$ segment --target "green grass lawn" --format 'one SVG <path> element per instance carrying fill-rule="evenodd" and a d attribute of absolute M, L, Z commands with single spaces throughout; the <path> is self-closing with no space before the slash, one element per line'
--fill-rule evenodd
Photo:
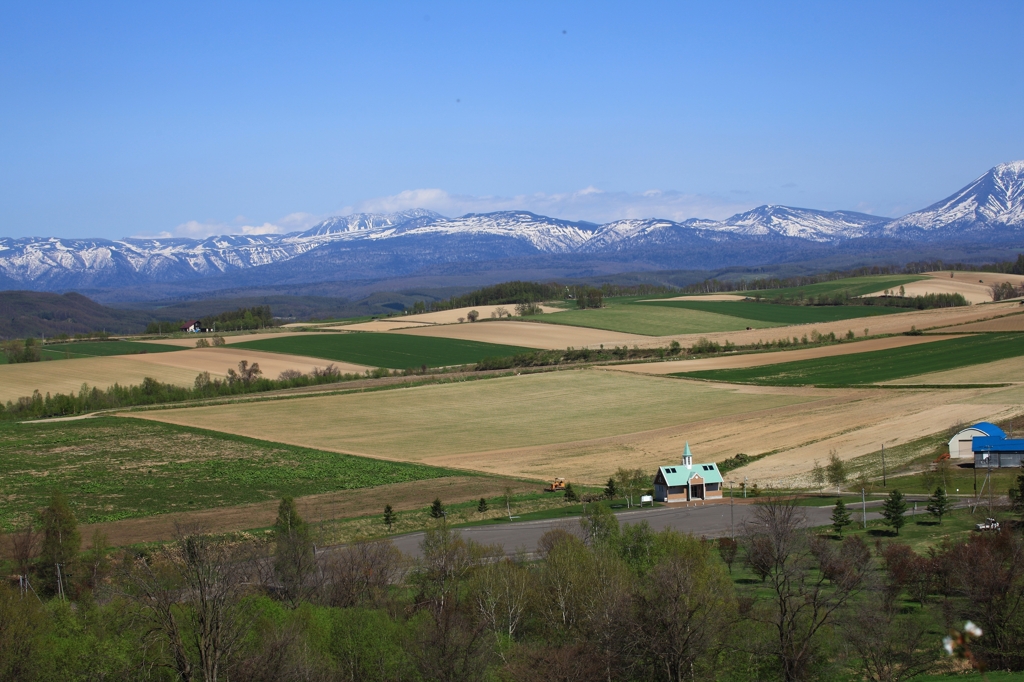
<path fill-rule="evenodd" d="M 423 365 L 434 367 L 474 363 L 486 357 L 504 357 L 533 351 L 533 349 L 471 341 L 397 334 L 357 332 L 341 334 L 330 333 L 267 339 L 237 343 L 233 347 L 299 355 L 393 369 L 419 368 Z"/>
<path fill-rule="evenodd" d="M 759 296 L 771 299 L 780 296 L 784 298 L 794 298 L 837 294 L 845 291 L 851 296 L 860 296 L 887 289 L 898 289 L 900 285 L 929 278 L 925 276 L 911 275 L 876 275 L 870 276 L 848 278 L 796 287 L 777 289 L 743 291 L 735 293 L 750 296 Z"/>
<path fill-rule="evenodd" d="M 989 362 L 1024 355 L 1024 337 L 1018 334 L 981 334 L 968 337 L 945 340 L 900 348 L 848 355 L 839 361 L 835 358 L 825 358 L 738 369 L 709 370 L 678 374 L 674 376 L 763 385 L 793 386 L 810 385 L 836 386 L 869 384 Z"/>
<path fill-rule="evenodd" d="M 761 328 L 777 326 L 775 323 L 742 319 L 732 316 L 688 308 L 684 306 L 670 307 L 651 305 L 618 304 L 599 309 L 575 310 L 539 316 L 534 320 L 545 323 L 585 327 L 652 336 L 660 336 L 695 333 L 707 333 L 742 330 L 748 327 Z"/>
<path fill-rule="evenodd" d="M 811 306 L 776 304 L 741 301 L 649 301 L 638 305 L 678 308 L 741 318 L 745 326 L 762 326 L 766 324 L 787 325 L 830 322 L 904 312 L 908 309 L 892 307 L 853 305 L 847 306 Z"/>
<path fill-rule="evenodd" d="M 6 500 L 0 507 L 0 529 L 9 528 L 30 518 L 37 509 L 45 505 L 53 489 L 58 488 L 67 494 L 80 522 L 89 523 L 270 500 L 286 495 L 297 496 L 466 474 L 424 465 L 381 461 L 142 420 L 108 417 L 66 422 L 0 425 L 0 487 Z"/>
<path fill-rule="evenodd" d="M 148 353 L 155 353 L 179 351 L 185 349 L 178 346 L 119 340 L 113 341 L 77 342 L 54 344 L 49 344 L 40 348 L 41 360 L 69 359 Z"/>

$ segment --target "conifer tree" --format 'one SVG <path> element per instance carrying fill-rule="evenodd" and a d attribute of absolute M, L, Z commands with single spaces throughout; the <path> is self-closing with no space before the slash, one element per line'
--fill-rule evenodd
<path fill-rule="evenodd" d="M 840 497 L 836 502 L 831 518 L 833 527 L 841 539 L 843 530 L 847 526 L 851 524 L 851 514 Z"/>
<path fill-rule="evenodd" d="M 616 483 L 614 477 L 610 477 L 604 490 L 604 494 L 606 498 L 610 499 L 614 499 L 616 497 L 617 493 Z"/>
<path fill-rule="evenodd" d="M 564 500 L 568 503 L 574 503 L 579 501 L 579 496 L 573 488 L 571 483 L 566 483 L 564 494 Z"/>
<path fill-rule="evenodd" d="M 439 519 L 445 517 L 445 508 L 439 497 L 435 499 L 431 506 L 430 511 L 430 515 L 432 518 Z"/>
<path fill-rule="evenodd" d="M 931 515 L 936 517 L 941 525 L 943 516 L 949 512 L 951 508 L 951 504 L 943 488 L 940 486 L 936 488 L 935 492 L 929 499 L 926 509 Z"/>
<path fill-rule="evenodd" d="M 483 497 L 481 497 L 478 504 L 477 511 L 482 514 L 488 512 L 488 505 L 487 500 Z"/>
<path fill-rule="evenodd" d="M 893 528 L 898 536 L 900 528 L 904 526 L 906 522 L 904 515 L 907 509 L 907 504 L 902 493 L 898 490 L 893 490 L 883 504 L 882 515 L 886 524 Z"/>
<path fill-rule="evenodd" d="M 391 505 L 387 504 L 384 509 L 383 518 L 384 523 L 386 526 L 389 533 L 396 519 L 396 516 Z"/>

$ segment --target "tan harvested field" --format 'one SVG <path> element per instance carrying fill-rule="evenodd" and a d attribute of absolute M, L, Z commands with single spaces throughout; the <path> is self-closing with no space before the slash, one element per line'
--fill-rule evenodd
<path fill-rule="evenodd" d="M 650 337 L 590 328 L 517 321 L 490 321 L 457 325 L 419 326 L 395 331 L 402 334 L 448 338 L 519 346 L 542 349 L 564 349 L 571 346 L 576 348 L 605 346 L 628 345 L 638 344 L 642 341 L 650 341 Z"/>
<path fill-rule="evenodd" d="M 231 335 L 224 335 L 226 345 L 250 341 L 254 341 L 271 338 L 277 338 L 289 336 L 295 336 L 318 332 L 264 332 L 260 333 L 241 334 Z M 183 347 L 194 348 L 199 337 L 192 338 L 157 339 L 149 340 L 140 340 L 144 342 L 178 346 Z M 204 338 L 210 339 L 209 335 L 204 335 Z"/>
<path fill-rule="evenodd" d="M 457 324 L 460 317 L 465 318 L 469 311 L 476 310 L 479 314 L 481 319 L 490 318 L 492 311 L 496 313 L 499 308 L 503 308 L 508 313 L 515 315 L 515 304 L 506 304 L 504 305 L 488 305 L 460 308 L 450 310 L 405 316 L 403 319 L 407 321 L 434 324 Z M 565 309 L 541 305 L 541 309 L 544 314 L 561 312 Z"/>
<path fill-rule="evenodd" d="M 730 475 L 738 481 L 745 476 L 763 487 L 804 481 L 815 459 L 825 460 L 832 448 L 845 460 L 876 452 L 883 442 L 890 448 L 944 430 L 958 421 L 995 420 L 1024 412 L 1023 396 L 1000 389 L 919 390 L 829 389 L 737 386 L 592 370 L 577 370 L 373 393 L 138 413 L 134 416 L 329 450 L 500 474 L 538 478 L 561 476 L 581 482 L 601 483 L 620 466 L 653 468 L 676 460 L 688 441 L 698 461 L 719 461 L 738 453 L 771 455 Z"/>
<path fill-rule="evenodd" d="M 1019 305 L 1015 302 L 1001 303 L 952 308 L 913 311 L 867 318 L 861 318 L 836 322 L 807 324 L 760 329 L 658 337 L 639 344 L 642 348 L 663 346 L 672 340 L 677 340 L 685 347 L 693 346 L 701 337 L 723 344 L 727 341 L 740 346 L 784 338 L 802 337 L 816 330 L 823 334 L 834 333 L 838 336 L 844 336 L 849 329 L 858 337 L 864 336 L 864 328 L 869 329 L 869 335 L 898 334 L 910 330 L 912 326 L 924 330 L 983 320 L 1019 311 Z"/>
<path fill-rule="evenodd" d="M 904 286 L 906 296 L 915 296 L 928 294 L 953 293 L 960 293 L 970 302 L 974 304 L 992 302 L 992 296 L 990 287 L 994 284 L 1009 282 L 1018 287 L 1024 284 L 1024 276 L 1011 274 L 988 273 L 978 272 L 953 272 L 946 271 L 924 273 L 932 278 L 909 283 Z M 885 291 L 878 291 L 867 296 L 881 296 Z"/>
<path fill-rule="evenodd" d="M 882 383 L 894 385 L 960 384 L 1013 383 L 1024 383 L 1024 357 L 1016 357 L 939 372 L 930 373 Z"/>
<path fill-rule="evenodd" d="M 423 461 L 500 449 L 542 446 L 669 427 L 813 400 L 813 394 L 769 388 L 729 386 L 588 370 L 563 371 L 368 393 L 136 413 L 139 417 L 335 451 L 406 461 Z M 492 472 L 515 469 L 515 462 L 484 460 L 463 463 L 462 467 Z"/>
<path fill-rule="evenodd" d="M 306 374 L 316 367 L 324 367 L 329 364 L 333 364 L 343 373 L 363 373 L 368 367 L 351 363 L 337 362 L 304 356 L 292 355 L 247 349 L 236 349 L 229 346 L 213 348 L 194 348 L 177 352 L 129 355 L 123 357 L 127 360 L 149 365 L 178 368 L 190 371 L 193 378 L 200 372 L 208 372 L 217 376 L 226 376 L 229 369 L 237 369 L 238 363 L 243 360 L 258 363 L 264 377 L 273 379 L 286 370 L 297 370 Z"/>
<path fill-rule="evenodd" d="M 729 355 L 717 357 L 636 364 L 603 366 L 599 369 L 655 375 L 660 375 L 707 370 L 742 368 L 820 358 L 891 349 L 959 337 L 951 336 L 908 336 L 890 337 L 811 348 L 783 351 Z"/>
<path fill-rule="evenodd" d="M 522 483 L 503 478 L 479 476 L 457 476 L 451 477 L 348 490 L 296 498 L 296 505 L 300 515 L 310 523 L 326 520 L 379 514 L 385 504 L 391 504 L 396 512 L 412 510 L 427 506 L 439 496 L 448 504 L 501 495 L 506 485 L 511 485 L 515 493 L 536 491 L 538 484 Z M 81 527 L 84 549 L 88 549 L 95 529 L 105 533 L 112 545 L 121 546 L 136 543 L 172 540 L 175 523 L 198 523 L 211 532 L 228 532 L 267 527 L 273 524 L 277 513 L 278 501 L 267 502 L 87 525 Z"/>
<path fill-rule="evenodd" d="M 1018 313 L 994 319 L 948 327 L 934 330 L 938 332 L 1024 332 L 1024 313 Z"/>
<path fill-rule="evenodd" d="M 399 318 L 395 319 L 384 319 L 346 325 L 324 327 L 325 329 L 345 331 L 389 332 L 398 329 L 412 327 L 433 326 L 428 323 L 420 322 L 412 322 L 405 318 Z"/>
<path fill-rule="evenodd" d="M 704 295 L 699 295 L 681 296 L 669 298 L 654 299 L 649 300 L 690 301 L 741 301 L 745 299 L 745 296 L 736 294 L 706 294 Z"/>
<path fill-rule="evenodd" d="M 140 384 L 147 376 L 165 383 L 186 386 L 192 386 L 197 372 L 179 367 L 155 365 L 135 361 L 135 357 L 152 358 L 162 355 L 178 355 L 178 352 L 134 355 L 99 357 L 7 365 L 0 365 L 0 402 L 14 401 L 23 396 L 30 396 L 35 389 L 44 394 L 78 392 L 83 383 L 103 389 L 115 383 L 123 385 Z"/>

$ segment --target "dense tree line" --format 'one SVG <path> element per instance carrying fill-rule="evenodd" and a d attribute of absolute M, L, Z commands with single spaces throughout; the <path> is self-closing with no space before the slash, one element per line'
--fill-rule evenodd
<path fill-rule="evenodd" d="M 200 328 L 216 331 L 228 331 L 251 330 L 277 326 L 276 322 L 269 305 L 248 307 L 242 307 L 234 311 L 228 311 L 213 315 L 204 316 L 198 320 Z M 185 323 L 185 319 L 175 321 L 155 321 L 148 324 L 146 328 L 146 334 L 161 334 L 178 332 Z"/>
<path fill-rule="evenodd" d="M 490 286 L 459 296 L 453 296 L 448 299 L 429 303 L 418 301 L 406 312 L 415 314 L 420 312 L 447 310 L 465 307 L 492 305 L 513 305 L 558 300 L 583 300 L 586 305 L 579 307 L 599 307 L 603 297 L 641 296 L 672 293 L 679 291 L 674 287 L 647 284 L 631 285 L 618 285 L 606 283 L 599 286 L 560 284 L 556 282 L 543 283 L 520 281 L 513 281 Z"/>
<path fill-rule="evenodd" d="M 8 562 L 18 581 L 0 586 L 0 680 L 133 680 L 500 681 L 779 680 L 792 681 L 848 678 L 893 681 L 951 668 L 942 648 L 943 635 L 953 630 L 946 647 L 964 662 L 995 669 L 1024 670 L 1024 543 L 1018 530 L 949 539 L 925 555 L 895 540 L 869 546 L 859 537 L 808 530 L 800 506 L 771 497 L 757 505 L 738 537 L 713 541 L 670 530 L 655 532 L 644 522 L 622 525 L 605 505 L 590 504 L 579 523 L 548 531 L 530 556 L 470 542 L 440 519 L 423 537 L 418 558 L 405 557 L 386 539 L 325 550 L 315 547 L 315 532 L 299 515 L 291 498 L 282 500 L 270 534 L 217 537 L 196 526 L 177 526 L 174 541 L 161 547 L 112 551 L 103 536 L 95 533 L 90 551 L 80 552 L 80 537 L 66 500 L 56 493 L 38 523 L 11 535 Z M 732 580 L 737 567 L 753 579 Z"/>

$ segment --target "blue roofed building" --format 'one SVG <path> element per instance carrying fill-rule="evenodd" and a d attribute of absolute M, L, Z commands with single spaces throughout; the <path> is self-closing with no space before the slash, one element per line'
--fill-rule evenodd
<path fill-rule="evenodd" d="M 1006 439 L 1007 434 L 996 425 L 989 422 L 981 422 L 963 429 L 953 436 L 948 442 L 949 454 L 951 459 L 973 458 L 972 440 L 976 437 L 992 437 Z"/>
<path fill-rule="evenodd" d="M 724 481 L 715 463 L 693 464 L 690 448 L 687 441 L 680 465 L 660 466 L 654 480 L 654 497 L 656 501 L 669 503 L 722 498 Z"/>
<path fill-rule="evenodd" d="M 1024 456 L 1024 439 L 1010 439 L 1003 437 L 994 436 L 974 437 L 972 441 L 975 468 L 1013 468 L 1020 467 Z"/>

